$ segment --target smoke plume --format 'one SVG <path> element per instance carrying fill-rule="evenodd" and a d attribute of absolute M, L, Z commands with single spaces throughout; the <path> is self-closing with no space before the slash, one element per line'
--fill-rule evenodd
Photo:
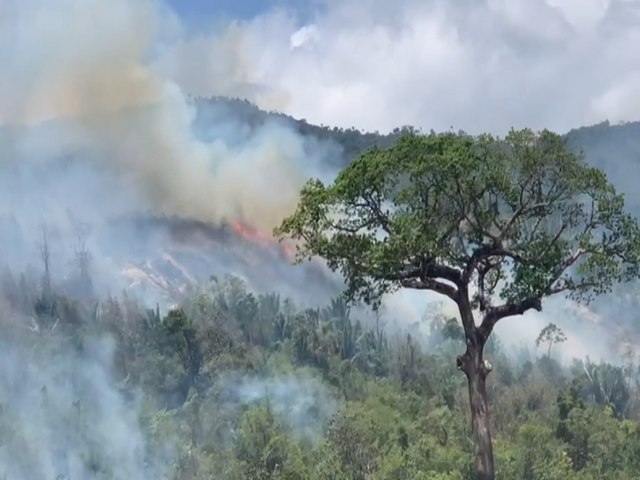
<path fill-rule="evenodd" d="M 42 166 L 63 157 L 77 157 L 78 166 L 100 172 L 100 182 L 112 180 L 111 188 L 90 199 L 93 207 L 106 206 L 110 214 L 125 213 L 133 209 L 168 215 L 177 215 L 214 223 L 237 218 L 260 228 L 269 230 L 292 209 L 299 188 L 326 152 L 309 149 L 304 140 L 287 128 L 274 123 L 259 127 L 240 144 L 225 131 L 223 135 L 205 140 L 194 135 L 195 108 L 178 86 L 154 72 L 148 65 L 167 36 L 166 29 L 172 18 L 157 2 L 120 0 L 114 2 L 57 0 L 43 5 L 39 2 L 11 2 L 3 7 L 4 39 L 0 59 L 4 66 L 0 77 L 3 93 L 0 103 L 0 121 L 6 125 L 1 145 L 3 170 L 13 167 L 25 173 L 31 165 Z M 67 179 L 78 173 L 73 183 L 84 184 L 82 173 L 73 168 L 64 174 Z M 73 191 L 67 191 L 68 207 L 79 204 Z M 4 196 L 15 199 L 15 191 L 3 189 Z M 212 132 L 224 125 L 211 125 Z M 138 197 L 133 205 L 130 196 Z"/>
<path fill-rule="evenodd" d="M 50 342 L 37 345 L 35 335 L 31 340 L 31 348 L 25 347 L 25 338 L 18 344 L 2 339 L 3 358 L 0 366 L 0 476 L 8 479 L 29 478 L 102 479 L 111 478 L 121 480 L 129 478 L 148 479 L 162 477 L 164 465 L 154 463 L 159 459 L 148 456 L 142 433 L 138 427 L 136 412 L 115 387 L 110 368 L 113 344 L 105 339 L 88 344 L 85 353 L 74 352 L 63 342 Z"/>

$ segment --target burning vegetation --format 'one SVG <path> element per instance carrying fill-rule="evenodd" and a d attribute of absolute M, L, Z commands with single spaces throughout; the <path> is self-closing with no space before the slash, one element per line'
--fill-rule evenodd
<path fill-rule="evenodd" d="M 0 480 L 139 480 L 381 480 L 617 480 L 637 478 L 640 471 L 640 370 L 637 352 L 626 343 L 622 357 L 603 340 L 620 331 L 627 341 L 640 333 L 636 320 L 640 206 L 636 180 L 640 125 L 601 125 L 560 136 L 549 132 L 513 131 L 505 141 L 453 133 L 424 135 L 411 126 L 381 134 L 313 125 L 236 99 L 196 97 L 183 86 L 200 62 L 181 54 L 189 46 L 215 61 L 201 81 L 226 94 L 250 96 L 282 109 L 290 100 L 288 71 L 275 72 L 287 81 L 275 88 L 263 85 L 270 69 L 257 69 L 247 49 L 265 32 L 288 31 L 293 19 L 284 14 L 235 24 L 213 40 L 190 34 L 167 5 L 155 0 L 0 0 L 0 453 Z M 412 82 L 424 93 L 435 79 L 423 42 L 417 57 L 403 40 L 424 33 L 431 38 L 434 17 L 415 15 L 424 25 L 404 21 L 421 8 L 442 12 L 426 2 L 409 1 L 405 6 L 382 2 L 327 2 L 340 12 L 324 24 L 339 24 L 350 10 L 360 20 L 377 8 L 404 9 L 401 16 L 373 13 L 374 41 L 388 59 L 410 52 L 403 72 L 419 71 L 414 62 L 427 59 L 429 82 Z M 327 107 L 361 101 L 371 88 L 359 81 L 346 88 L 314 70 L 329 62 L 305 63 L 303 55 L 338 47 L 338 56 L 345 57 L 344 39 L 361 38 L 360 26 L 335 37 L 318 22 L 277 41 L 287 49 L 266 60 L 293 59 L 302 79 L 320 78 L 328 98 L 317 99 L 304 85 L 304 103 Z M 446 105 L 421 102 L 383 75 L 393 94 L 370 103 L 388 122 L 387 106 L 410 100 L 402 114 L 421 115 L 421 103 L 447 121 L 477 90 L 454 104 L 436 88 Z M 463 55 L 467 36 L 452 35 L 456 53 L 448 58 L 458 79 L 460 63 L 499 66 L 508 55 Z M 536 33 L 501 13 L 480 24 L 506 27 L 483 29 L 505 49 L 500 35 L 515 31 L 519 45 Z M 621 43 L 615 47 L 634 60 L 627 29 L 617 38 L 608 22 L 620 15 L 629 23 L 631 2 L 608 2 L 616 6 L 598 28 Z M 471 109 L 484 112 L 474 125 L 502 125 L 503 119 L 485 117 L 486 106 L 505 99 L 502 83 Z M 596 100 L 567 96 L 581 105 L 621 105 L 626 97 L 599 91 Z M 367 52 L 341 73 L 382 66 L 366 41 Z M 579 309 L 572 300 L 542 301 L 561 292 L 596 297 L 594 304 Z M 470 33 L 466 15 L 441 15 L 465 21 L 449 31 Z M 590 36 L 569 50 L 582 54 L 594 46 Z M 378 28 L 387 17 L 410 34 Z M 473 14 L 484 14 L 502 2 L 484 2 Z M 611 286 L 629 279 L 623 296 Z M 300 253 L 314 259 L 292 266 Z M 542 29 L 544 49 L 550 45 L 548 29 Z M 554 81 L 563 97 L 568 83 Z M 575 154 L 585 146 L 588 164 Z M 431 303 L 437 293 L 449 304 Z M 369 77 L 375 86 L 381 69 Z"/>

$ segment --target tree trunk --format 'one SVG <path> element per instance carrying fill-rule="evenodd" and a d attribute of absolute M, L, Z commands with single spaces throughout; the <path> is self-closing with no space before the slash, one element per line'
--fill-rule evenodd
<path fill-rule="evenodd" d="M 490 425 L 490 416 L 486 388 L 486 379 L 491 369 L 491 365 L 483 361 L 483 349 L 486 341 L 475 326 L 470 306 L 467 301 L 460 305 L 460 312 L 462 317 L 467 348 L 465 354 L 457 358 L 457 367 L 465 373 L 468 383 L 473 438 L 475 446 L 475 456 L 474 460 L 477 480 L 495 480 L 495 473 Z"/>
<path fill-rule="evenodd" d="M 467 376 L 468 384 L 473 436 L 475 445 L 475 467 L 478 480 L 494 480 L 495 478 L 492 443 L 490 425 L 490 417 L 486 389 L 486 378 L 488 370 L 483 363 L 481 351 L 475 355 L 468 351 L 469 356 L 468 360 L 464 366 L 463 370 Z"/>

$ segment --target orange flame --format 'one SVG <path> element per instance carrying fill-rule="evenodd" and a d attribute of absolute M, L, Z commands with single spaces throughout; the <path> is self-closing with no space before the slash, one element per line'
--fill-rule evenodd
<path fill-rule="evenodd" d="M 264 246 L 275 243 L 275 240 L 271 236 L 238 220 L 231 220 L 230 225 L 235 234 L 251 242 Z"/>
<path fill-rule="evenodd" d="M 262 247 L 278 249 L 282 255 L 290 261 L 293 261 L 296 253 L 294 244 L 286 241 L 281 243 L 271 235 L 238 220 L 231 220 L 229 224 L 233 232 L 240 237 L 252 243 Z"/>

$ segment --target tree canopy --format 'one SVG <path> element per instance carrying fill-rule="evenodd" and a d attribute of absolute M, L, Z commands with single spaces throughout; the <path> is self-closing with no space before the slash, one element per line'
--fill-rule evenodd
<path fill-rule="evenodd" d="M 582 157 L 567 150 L 563 138 L 549 131 L 535 132 L 528 130 L 512 131 L 503 139 L 488 135 L 473 136 L 461 133 L 403 135 L 391 149 L 374 148 L 358 158 L 339 174 L 330 186 L 313 179 L 304 186 L 297 209 L 275 232 L 276 236 L 298 238 L 298 260 L 318 255 L 326 259 L 330 267 L 344 273 L 347 297 L 376 305 L 382 294 L 400 287 L 434 290 L 458 302 L 462 290 L 468 291 L 473 305 L 485 314 L 480 329 L 486 337 L 500 318 L 540 308 L 543 297 L 561 293 L 589 302 L 593 295 L 610 291 L 614 284 L 638 275 L 639 228 L 636 220 L 624 210 L 624 199 L 607 180 L 603 172 L 586 164 Z"/>

